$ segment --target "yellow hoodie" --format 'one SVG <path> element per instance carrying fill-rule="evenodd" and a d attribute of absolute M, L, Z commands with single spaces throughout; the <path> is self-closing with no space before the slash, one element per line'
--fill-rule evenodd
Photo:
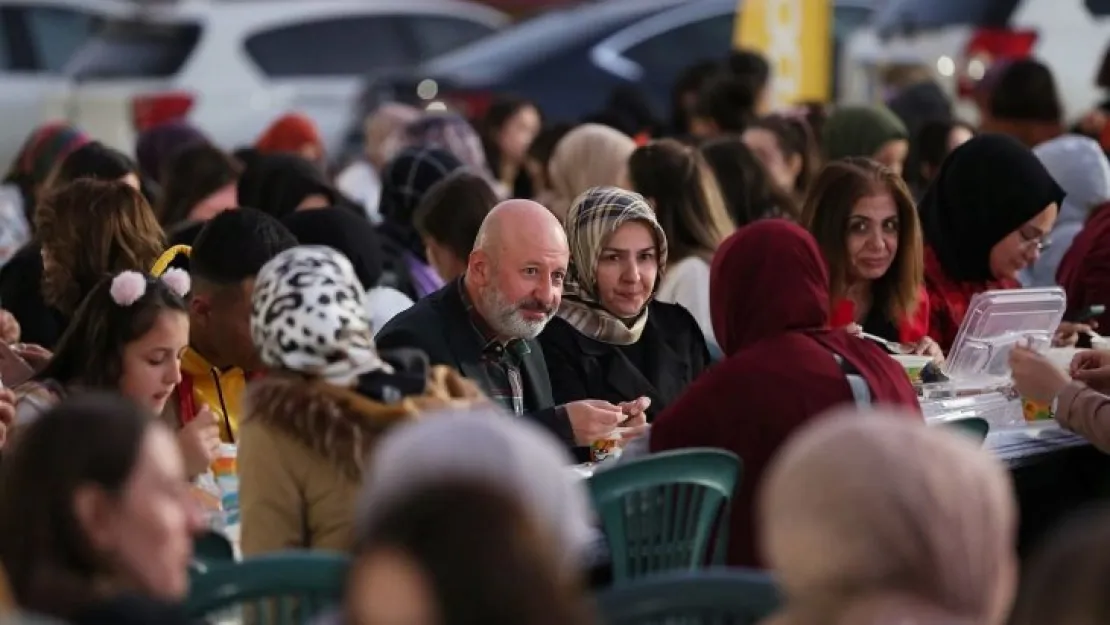
<path fill-rule="evenodd" d="M 192 348 L 188 348 L 183 356 L 181 366 L 182 380 L 178 388 L 178 411 L 180 423 L 184 423 L 194 417 L 201 407 L 207 405 L 215 416 L 220 426 L 221 438 L 224 442 L 234 443 L 237 439 L 242 402 L 247 380 L 244 371 L 238 368 L 221 370 L 213 366 Z"/>

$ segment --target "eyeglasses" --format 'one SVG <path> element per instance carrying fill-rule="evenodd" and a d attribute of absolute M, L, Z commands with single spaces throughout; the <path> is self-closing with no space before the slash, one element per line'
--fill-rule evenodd
<path fill-rule="evenodd" d="M 1041 252 L 1050 247 L 1052 242 L 1047 237 L 1047 235 L 1035 235 L 1031 236 L 1022 230 L 1018 230 L 1018 234 L 1021 239 L 1023 247 L 1035 249 L 1037 252 Z"/>

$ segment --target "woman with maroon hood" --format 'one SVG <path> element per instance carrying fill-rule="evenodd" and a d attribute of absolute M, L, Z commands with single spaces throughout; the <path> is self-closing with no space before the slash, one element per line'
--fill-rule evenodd
<path fill-rule="evenodd" d="M 753 502 L 764 468 L 783 443 L 800 426 L 835 406 L 861 401 L 848 376 L 865 381 L 870 404 L 907 407 L 920 414 L 915 391 L 901 366 L 873 343 L 829 326 L 829 277 L 820 251 L 813 237 L 799 225 L 778 219 L 758 221 L 739 230 L 720 246 L 712 264 L 710 282 L 712 323 L 726 359 L 696 380 L 683 395 L 654 421 L 650 437 L 651 452 L 698 447 L 720 447 L 738 454 L 743 462 L 743 477 L 733 498 L 727 563 L 731 566 L 759 566 L 754 544 Z"/>

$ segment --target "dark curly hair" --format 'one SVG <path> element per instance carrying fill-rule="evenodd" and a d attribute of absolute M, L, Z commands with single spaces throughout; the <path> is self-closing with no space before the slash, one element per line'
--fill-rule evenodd
<path fill-rule="evenodd" d="M 150 206 L 141 194 L 126 183 L 80 179 L 55 190 L 45 197 L 35 214 L 36 230 L 44 254 L 43 296 L 46 303 L 68 316 L 72 315 L 83 298 L 102 278 L 127 270 L 148 271 L 164 249 L 164 234 Z"/>

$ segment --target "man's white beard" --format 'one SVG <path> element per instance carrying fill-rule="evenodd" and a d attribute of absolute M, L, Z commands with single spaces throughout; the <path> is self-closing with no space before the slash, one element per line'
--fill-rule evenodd
<path fill-rule="evenodd" d="M 546 313 L 542 320 L 532 321 L 525 319 L 518 304 L 507 301 L 499 290 L 493 287 L 488 287 L 482 290 L 481 297 L 483 304 L 482 314 L 488 324 L 501 336 L 517 339 L 534 339 L 540 334 L 554 315 L 554 312 Z"/>

